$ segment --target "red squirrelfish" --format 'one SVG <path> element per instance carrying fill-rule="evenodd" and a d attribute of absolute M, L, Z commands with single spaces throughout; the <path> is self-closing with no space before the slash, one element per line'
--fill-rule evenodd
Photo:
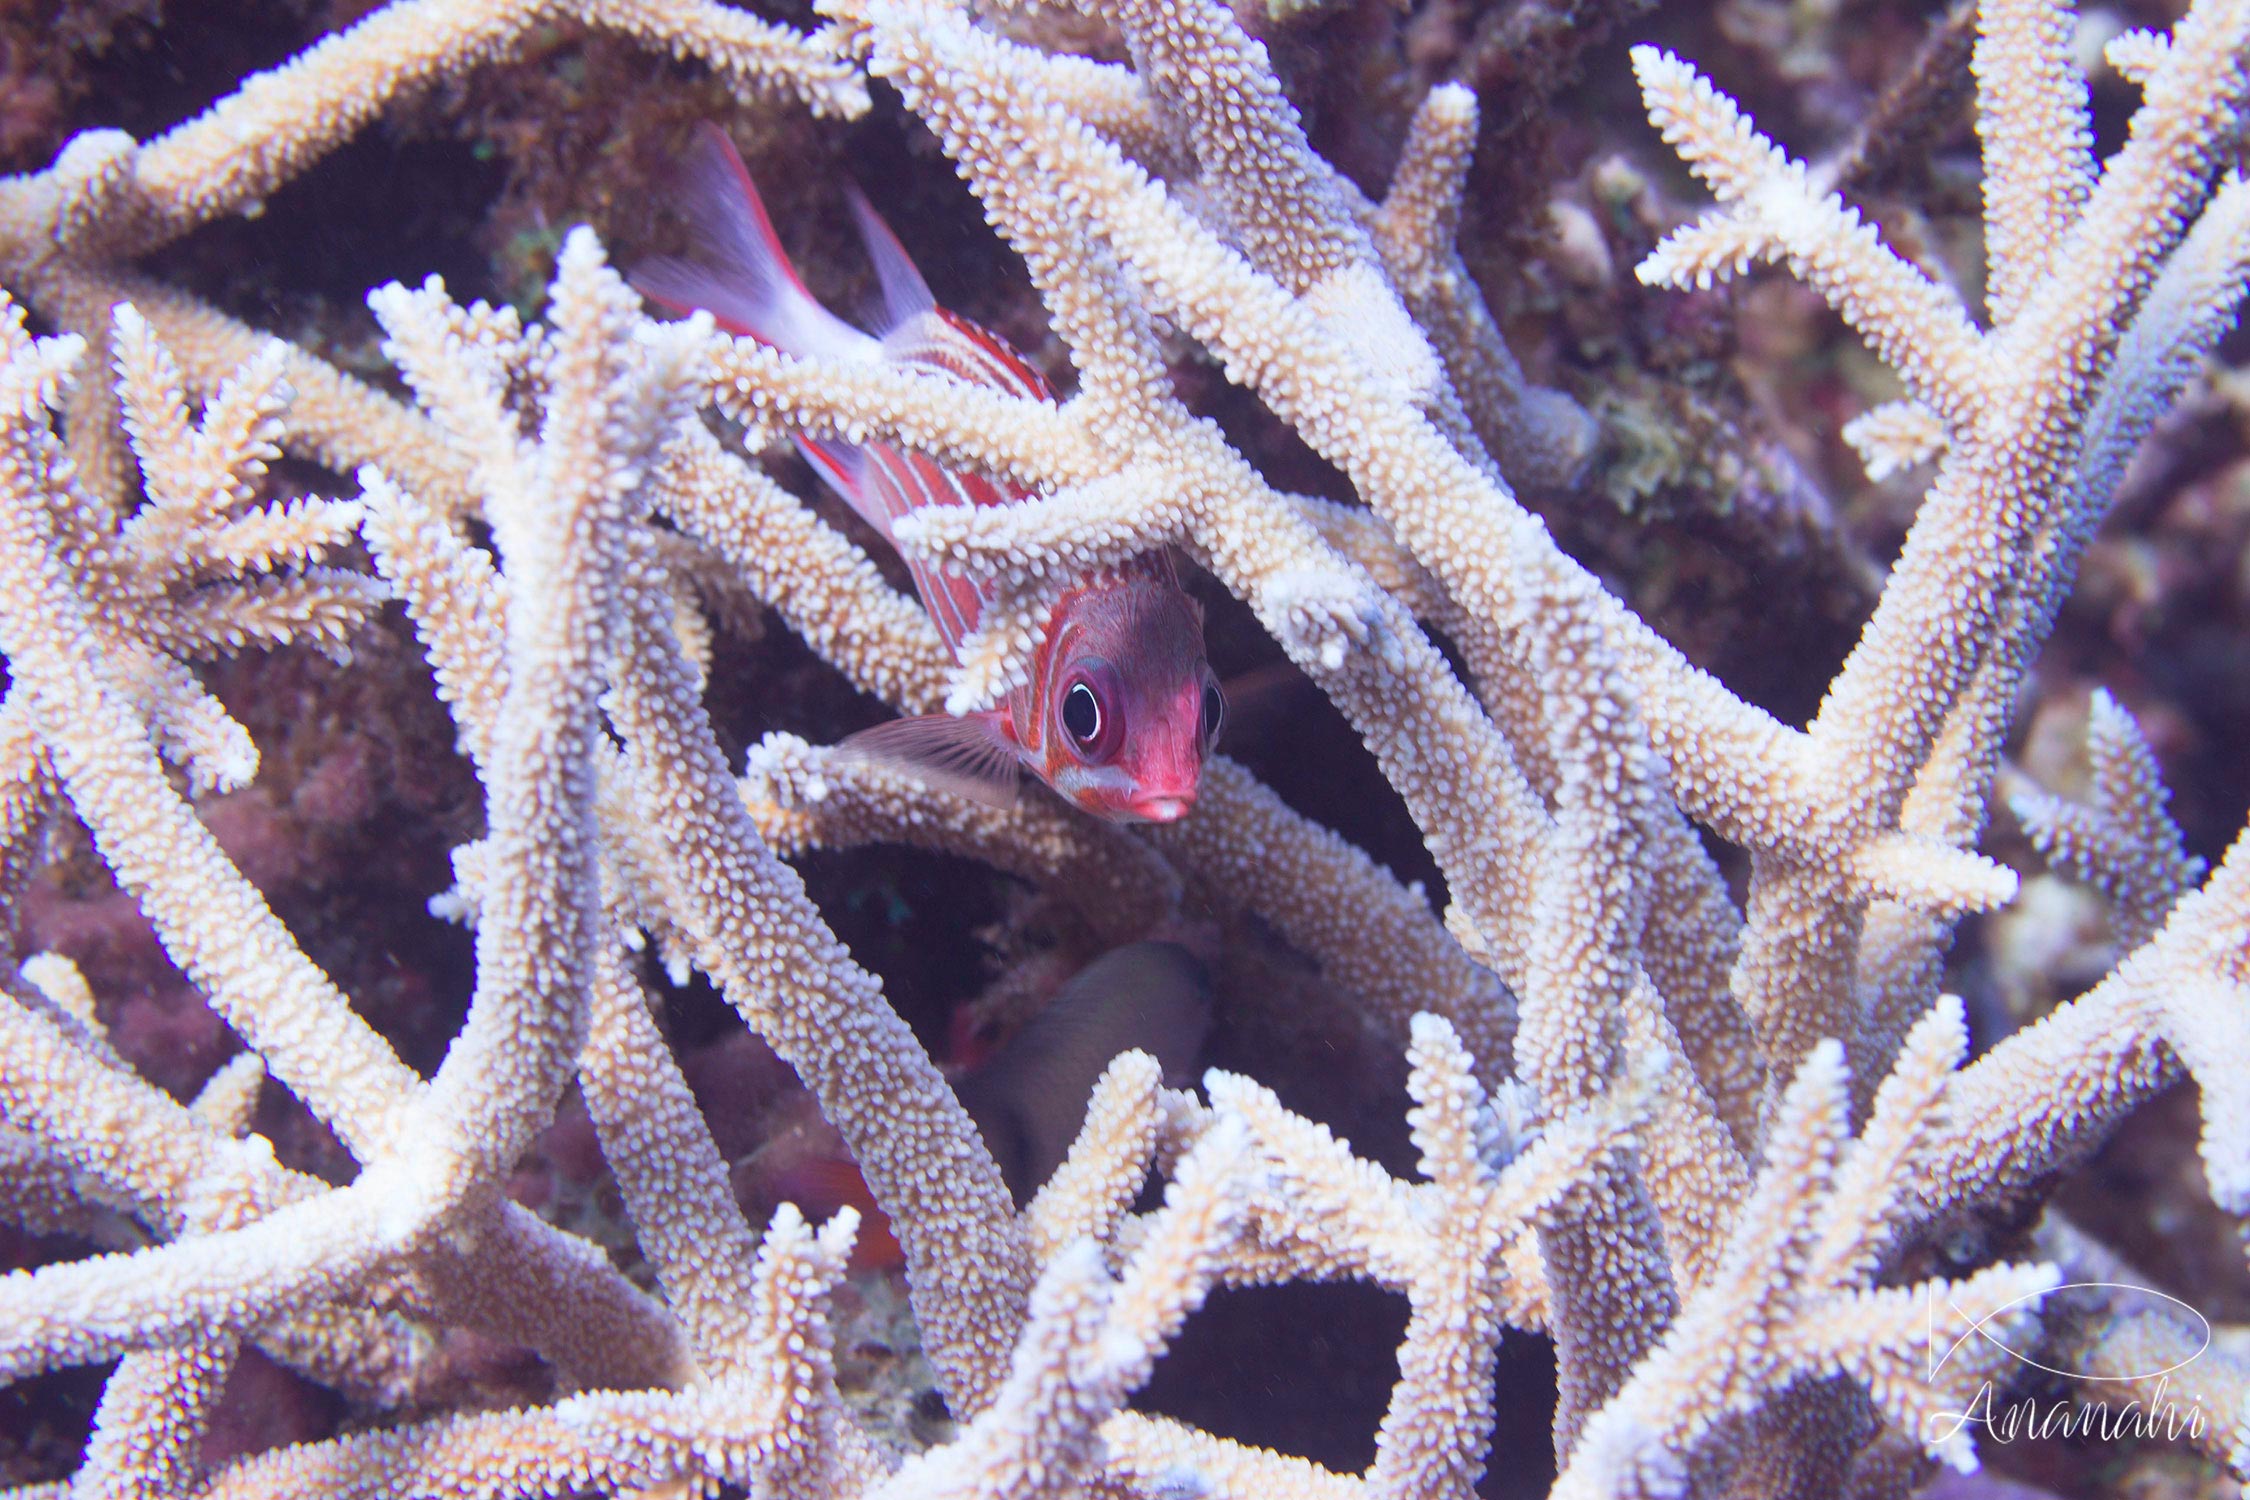
<path fill-rule="evenodd" d="M 992 801 L 1012 794 L 1020 766 L 1088 813 L 1119 821 L 1171 822 L 1187 813 L 1224 716 L 1225 698 L 1205 655 L 1200 607 L 1183 589 L 1169 552 L 1153 552 L 1073 583 L 1056 603 L 1034 654 L 1029 684 L 1010 693 L 1003 707 L 959 716 L 932 714 L 891 721 L 846 742 L 865 753 L 910 764 L 948 785 Z M 810 294 L 784 252 L 742 160 L 722 132 L 707 127 L 683 181 L 678 207 L 692 234 L 690 254 L 640 265 L 632 281 L 649 298 L 674 310 L 707 309 L 720 327 L 791 354 L 841 361 L 882 361 L 1045 402 L 1057 399 L 1046 379 L 997 335 L 939 306 L 896 237 L 856 190 L 850 202 L 884 296 L 884 332 L 869 334 L 830 313 Z M 798 440 L 821 477 L 888 541 L 896 519 L 924 505 L 1000 505 L 1031 493 L 890 445 Z M 975 581 L 946 569 L 908 560 L 918 595 L 956 659 L 990 596 Z"/>

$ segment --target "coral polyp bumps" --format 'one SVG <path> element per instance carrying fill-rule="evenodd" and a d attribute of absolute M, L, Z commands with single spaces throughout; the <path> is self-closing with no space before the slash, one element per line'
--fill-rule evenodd
<path fill-rule="evenodd" d="M 2245 1478 L 2244 1371 L 2222 1348 L 2172 1360 L 2188 1330 L 2159 1304 L 2054 1287 L 2134 1278 L 2057 1209 L 2025 1228 L 2052 1181 L 2184 1073 L 2199 1082 L 2206 1217 L 2250 1212 L 2250 855 L 2241 837 L 2207 874 L 2170 820 L 2150 744 L 2115 700 L 2093 699 L 2083 802 L 2014 786 L 2015 826 L 2110 902 L 2117 961 L 2004 1035 L 1943 991 L 1963 920 L 2016 900 L 2018 876 L 1980 851 L 2018 705 L 2132 455 L 2231 327 L 2250 261 L 2250 191 L 2232 173 L 2250 6 L 2198 0 L 2167 33 L 2119 31 L 2105 65 L 2142 99 L 2103 156 L 2070 13 L 1995 0 L 1937 33 L 1909 84 L 1973 72 L 1983 193 L 1983 311 L 1878 233 L 1683 60 L 1647 47 L 1631 55 L 1651 120 L 1716 199 L 1639 264 L 1649 287 L 1703 288 L 1763 261 L 1788 268 L 1894 371 L 1902 392 L 1848 430 L 1872 469 L 1929 473 L 1862 632 L 1802 729 L 1729 692 L 1605 589 L 1517 497 L 1595 488 L 1606 412 L 1525 380 L 1458 245 L 1480 102 L 1458 82 L 1416 90 L 1380 200 L 1313 148 L 1264 44 L 1215 2 L 1132 0 L 1002 18 L 938 0 L 829 0 L 811 34 L 703 0 L 397 0 L 149 140 L 92 128 L 1 189 L 0 860 L 20 946 L 0 1010 L 0 1202 L 35 1265 L 0 1280 L 0 1367 L 11 1380 L 112 1362 L 85 1440 L 0 1457 L 93 1494 L 979 1493 L 1468 1494 L 1486 1473 L 1508 1328 L 1552 1343 L 1554 1489 L 1567 1494 L 1899 1492 L 1978 1455 L 1970 1412 L 2026 1362 L 2195 1404 L 2201 1452 Z M 515 68 L 538 109 L 572 25 L 674 54 L 680 89 L 830 120 L 865 112 L 875 79 L 934 135 L 1030 276 L 1069 395 L 1058 404 L 879 362 L 791 355 L 647 312 L 586 228 L 560 237 L 542 318 L 392 284 L 370 295 L 392 376 L 375 384 L 162 278 L 193 234 L 259 211 L 372 117 L 473 64 Z M 1404 1070 L 1407 1141 L 1387 1170 L 1241 1072 L 1176 1089 L 1144 1050 L 1107 1061 L 1063 1159 L 1023 1207 L 933 1058 L 783 860 L 900 843 L 988 864 L 1032 890 L 1089 950 L 1163 933 L 1232 971 L 1295 964 Z M 978 712 L 1014 690 L 1068 581 L 1169 549 L 1186 556 L 1337 709 L 1401 804 L 1445 909 L 1362 852 L 1221 754 L 1184 821 L 1140 830 L 1092 821 L 1036 791 L 998 807 L 789 733 L 728 754 L 754 600 L 849 684 L 905 712 Z M 1214 1290 L 1343 1278 L 1403 1297 L 1406 1328 L 1364 1472 L 1345 1474 L 1129 1404 Z M 688 991 L 716 996 L 794 1074 L 889 1227 L 948 1430 L 911 1451 L 842 1394 L 830 1312 L 864 1215 L 744 1214 L 737 1136 L 678 1031 Z M 434 909 L 474 928 L 456 1012 L 421 978 L 415 1028 L 355 986 L 382 941 L 282 921 L 263 893 L 307 808 L 379 798 L 422 811 L 452 870 Z M 956 654 L 869 557 L 753 455 L 795 435 L 917 451 L 1025 498 L 901 518 L 897 548 L 973 581 L 988 603 Z M 388 704 L 418 679 L 383 642 L 411 629 L 482 805 L 481 827 L 366 770 L 269 765 L 340 702 Z M 135 1001 L 54 916 L 99 883 L 87 849 L 189 986 L 215 1062 L 190 1074 L 123 1021 Z M 572 1120 L 618 1203 L 602 1246 L 523 1205 Z M 349 1413 L 246 1441 L 230 1391 L 283 1367 Z M 1554 264 L 1614 300 L 1604 246 L 1573 242 L 1567 202 Z M 364 727 L 368 745 L 409 738 L 404 708 Z M 538 1371 L 504 1392 L 478 1349 Z M 296 493 L 323 469 L 351 499 Z"/>

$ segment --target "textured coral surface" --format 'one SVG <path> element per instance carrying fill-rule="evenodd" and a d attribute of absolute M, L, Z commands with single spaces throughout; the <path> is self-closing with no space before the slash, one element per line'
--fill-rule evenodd
<path fill-rule="evenodd" d="M 1927 462 L 1872 480 L 1842 428 L 1903 389 L 1818 288 L 1772 269 L 1680 291 L 1633 272 L 1707 197 L 1649 120 L 1628 49 L 1651 44 L 1697 64 L 1772 138 L 1881 223 L 1889 246 L 1982 306 L 1986 244 L 1966 18 L 1905 0 L 1640 5 L 1630 0 L 1344 0 L 1290 7 L 1237 4 L 1318 156 L 1380 203 L 1432 86 L 1466 83 L 1478 104 L 1458 249 L 1531 382 L 1574 401 L 1598 435 L 1579 472 L 1512 486 L 1569 557 L 1737 698 L 1792 727 L 1812 720 L 1882 594 L 1933 474 Z M 1071 344 L 920 113 L 886 85 L 849 121 L 736 94 L 710 67 L 553 8 L 499 58 L 442 70 L 252 206 L 132 251 L 145 274 L 405 400 L 366 293 L 391 281 L 545 317 L 566 229 L 591 224 L 617 267 L 679 246 L 663 184 L 707 120 L 737 141 L 813 291 L 835 308 L 865 306 L 874 288 L 838 188 L 854 181 L 880 206 L 944 304 L 1000 332 L 1069 387 Z M 433 679 L 424 613 L 394 597 L 347 636 L 197 663 L 196 678 L 256 744 L 256 780 L 217 789 L 174 770 L 204 826 L 351 1007 L 419 1078 L 437 1077 L 481 979 L 453 854 L 493 830 L 489 785 Z M 1098 900 L 969 854 L 842 838 L 793 860 L 815 908 L 946 1075 L 973 1076 L 1088 962 L 1130 935 L 1180 941 L 1209 967 L 1211 1024 L 1182 1083 L 1211 1067 L 1247 1077 L 1402 1181 L 1443 1158 L 1412 1126 L 1404 1027 L 1273 916 L 1189 880 L 1161 922 L 1124 935 Z M 2234 333 L 2139 448 L 2004 722 L 2000 790 L 2090 799 L 2089 725 L 2105 688 L 2153 750 L 2188 857 L 2219 866 L 2250 805 L 2250 395 Z M 897 1451 L 982 1451 L 921 1345 L 899 1245 L 812 1092 L 723 996 L 702 950 L 658 921 L 633 970 L 754 1229 L 787 1199 L 816 1224 L 847 1205 L 867 1215 L 829 1304 L 835 1385 L 865 1434 Z M 2171 1062 L 2168 1089 L 1939 1222 L 1918 1222 L 1853 1286 L 1894 1287 L 2056 1258 L 2057 1221 L 2098 1243 L 2084 1255 L 2199 1309 L 2239 1359 L 2250 1303 L 2240 1219 L 2216 1206 L 2203 1167 L 2215 1116 Z M 1385 1473 L 1376 1435 L 1419 1333 L 1367 1263 L 1310 1275 L 1310 1231 L 1265 1285 L 1220 1286 L 1171 1343 L 1130 1406 L 1337 1471 Z M 0 171 L 41 173 L 79 132 L 113 126 L 145 141 L 377 8 L 345 0 L 160 4 L 45 0 L 0 11 Z M 1223 749 L 1291 808 L 1364 851 L 1438 915 L 1465 905 L 1401 778 L 1216 563 L 1187 570 L 1232 707 Z M 351 1389 L 246 1344 L 200 1423 L 186 1495 L 247 1454 L 569 1397 L 577 1377 L 529 1345 L 445 1316 L 403 1273 L 365 1283 L 415 1361 L 410 1381 Z M 59 799 L 38 862 L 12 893 L 13 952 L 71 959 L 121 1062 L 186 1105 L 243 1049 Z M 1574 1431 L 1663 1357 L 1653 1337 L 1577 1396 L 1547 1336 L 1509 1331 L 1489 1380 L 1495 1426 L 1477 1493 L 1536 1496 L 1563 1478 L 1605 1492 L 1820 1493 L 1821 1471 L 1709 1473 L 1713 1449 L 1786 1447 L 1744 1406 L 1672 1469 L 1648 1461 L 1624 1421 Z M 2000 805 L 1978 848 L 2022 879 L 2010 904 L 1961 918 L 1930 989 L 1961 997 L 1971 1058 L 2093 988 L 2143 936 Z M 733 773 L 772 734 L 826 746 L 890 713 L 706 551 L 673 575 L 710 728 Z M 666 1277 L 638 1237 L 580 1082 L 573 1082 L 498 1187 L 650 1292 Z M 1984 1468 L 1926 1493 L 2217 1494 L 2234 1483 L 2207 1448 L 2137 1438 L 1980 1444 Z M 1355 503 L 1355 482 L 1280 399 L 1230 381 L 1225 359 L 1167 312 L 1160 345 L 1174 390 L 1280 491 Z M 0 1387 L 0 1485 L 61 1481 L 81 1467 L 113 1353 Z M 30 1273 L 178 1233 L 92 1192 L 70 1222 L 0 1226 L 0 1269 Z M 2117 150 L 2142 94 L 2099 44 L 2183 9 L 2151 1 L 2082 11 L 2070 51 L 2087 72 L 2096 158 Z M 340 1187 L 367 1159 L 271 1077 L 242 1121 L 283 1166 Z M 1791 1125 L 1816 1117 L 1823 1056 L 1775 1047 L 1735 1201 L 1759 1205 Z M 1110 19 L 1036 6 L 986 17 L 995 35 L 1115 61 L 1130 51 Z M 360 493 L 352 466 L 286 440 L 238 505 Z M 897 558 L 780 443 L 761 464 L 903 587 Z M 36 334 L 88 331 L 85 308 L 35 266 L 4 268 Z M 1506 1253 L 1550 1257 L 1551 1321 L 1590 1316 L 1563 1295 L 1578 1220 L 1563 1207 Z M 1110 1481 L 1153 1494 L 1223 1490 L 1199 1449 L 1172 1490 L 1140 1454 Z M 1744 840 L 1710 833 L 1707 856 L 1737 904 L 1763 891 Z M 1890 1408 L 1805 1397 L 1772 1421 L 1878 1424 Z M 1894 1052 L 1853 1052 L 1857 1095 L 1834 1139 L 1858 1130 Z M 1484 673 L 1476 634 L 1416 607 L 1455 668 Z M 508 549 L 507 521 L 457 515 L 460 546 Z M 320 562 L 366 573 L 377 548 L 347 533 Z M 1534 1110 L 1550 1145 L 1576 1117 L 1552 1088 Z M 1895 1493 L 1935 1472 L 1909 1464 L 1852 1482 Z M 1030 1494 L 967 1468 L 929 1481 Z M 1587 1146 L 1583 1182 L 1632 1169 Z M 1172 1123 L 1162 1163 L 1211 1138 Z M 821 18 L 786 4 L 759 13 L 805 31 Z M 1452 1076 L 1424 1038 L 1415 1077 Z"/>

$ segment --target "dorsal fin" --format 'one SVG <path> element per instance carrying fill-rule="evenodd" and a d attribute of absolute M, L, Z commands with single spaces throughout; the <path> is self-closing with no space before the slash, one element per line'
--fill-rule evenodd
<path fill-rule="evenodd" d="M 897 237 L 855 184 L 847 187 L 847 199 L 872 266 L 882 289 L 885 318 L 880 332 L 888 334 L 916 316 L 936 309 L 936 302 L 930 288 Z"/>
<path fill-rule="evenodd" d="M 888 331 L 882 344 L 886 357 L 902 365 L 945 373 L 963 382 L 1023 398 L 1053 403 L 1057 398 L 1053 387 L 1032 364 L 999 335 L 943 307 L 932 307 L 925 316 L 915 318 Z"/>

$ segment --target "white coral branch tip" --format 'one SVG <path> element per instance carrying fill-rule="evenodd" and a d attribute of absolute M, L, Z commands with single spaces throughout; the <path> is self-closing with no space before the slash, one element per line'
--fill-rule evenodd
<path fill-rule="evenodd" d="M 2163 34 L 2144 29 L 2124 31 L 2111 39 L 2104 49 L 2105 59 L 2120 76 L 2137 87 L 2144 88 L 2169 60 L 2170 42 Z"/>
<path fill-rule="evenodd" d="M 1857 452 L 1870 479 L 1878 481 L 1943 455 L 1949 444 L 1949 435 L 1941 419 L 1929 407 L 1914 401 L 1893 401 L 1874 407 L 1845 424 L 1840 436 Z"/>

